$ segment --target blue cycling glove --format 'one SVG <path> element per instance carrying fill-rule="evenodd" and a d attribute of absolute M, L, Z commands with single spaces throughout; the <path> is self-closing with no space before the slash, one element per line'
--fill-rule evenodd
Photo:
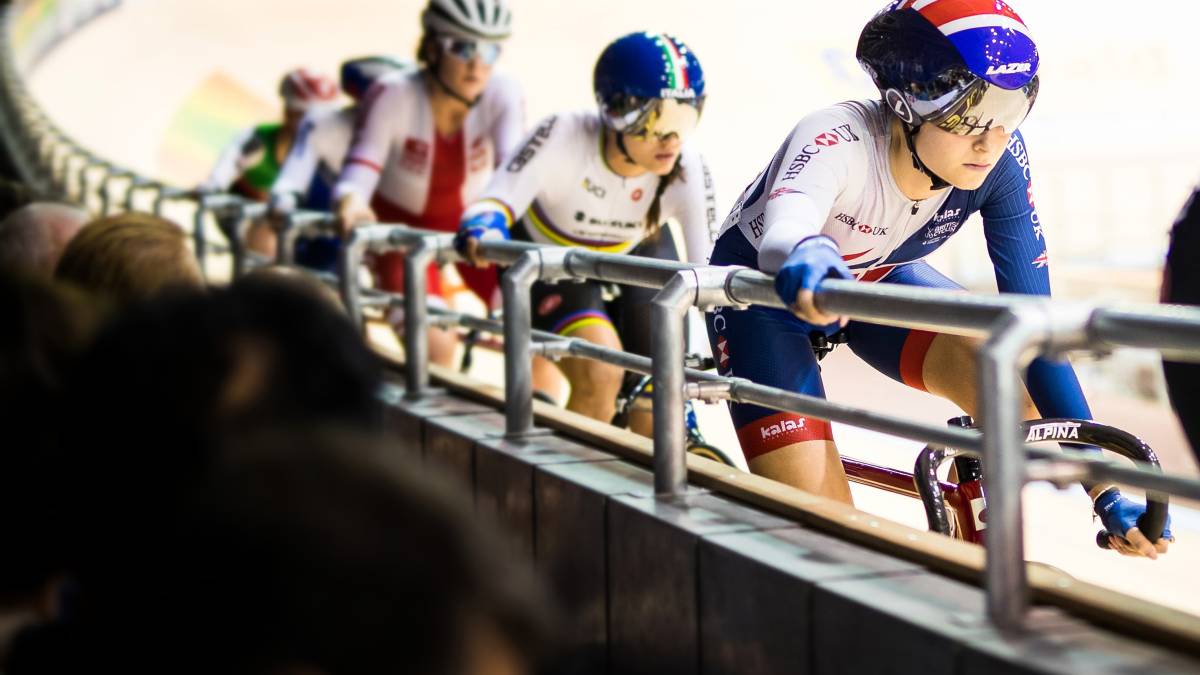
<path fill-rule="evenodd" d="M 1102 493 L 1094 502 L 1094 509 L 1108 533 L 1118 536 L 1124 537 L 1130 528 L 1139 527 L 1138 520 L 1146 511 L 1146 505 L 1131 500 L 1123 496 L 1117 488 L 1110 488 Z M 1170 530 L 1171 521 L 1168 515 L 1161 538 L 1168 540 L 1173 540 L 1173 536 Z"/>
<path fill-rule="evenodd" d="M 828 236 L 816 235 L 802 240 L 792 251 L 775 277 L 775 288 L 782 301 L 789 306 L 795 304 L 797 295 L 800 290 L 814 290 L 821 281 L 829 277 L 845 279 L 853 279 L 852 274 L 842 258 L 836 242 Z"/>
<path fill-rule="evenodd" d="M 487 210 L 475 214 L 466 218 L 461 222 L 454 241 L 455 249 L 461 254 L 465 255 L 467 243 L 469 239 L 483 240 L 488 239 L 510 240 L 510 235 L 506 217 L 501 211 Z"/>

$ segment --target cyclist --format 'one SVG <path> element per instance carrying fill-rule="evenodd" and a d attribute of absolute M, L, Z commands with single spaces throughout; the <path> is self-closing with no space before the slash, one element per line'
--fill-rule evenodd
<path fill-rule="evenodd" d="M 351 142 L 359 103 L 377 80 L 393 79 L 413 67 L 408 63 L 388 56 L 368 56 L 345 61 L 340 68 L 340 89 L 352 100 L 352 104 L 336 110 L 323 108 L 310 111 L 301 122 L 296 138 L 272 188 L 270 201 L 272 214 L 279 215 L 289 213 L 298 206 L 311 210 L 332 211 L 332 192 Z M 297 240 L 296 261 L 308 267 L 334 272 L 337 264 L 338 240 L 329 236 Z M 275 244 L 274 232 L 265 222 L 253 228 L 247 238 L 252 248 L 273 257 Z"/>
<path fill-rule="evenodd" d="M 1182 210 L 1172 229 L 1169 249 L 1163 275 L 1161 301 L 1177 304 L 1200 305 L 1200 274 L 1196 269 L 1195 261 L 1200 250 L 1200 187 L 1199 185 Z M 1186 434 L 1190 445 L 1195 455 L 1200 461 L 1200 364 L 1164 361 L 1164 369 L 1171 403 Z"/>
<path fill-rule="evenodd" d="M 366 222 L 402 223 L 427 229 L 455 232 L 465 204 L 479 195 L 501 159 L 523 134 L 523 96 L 515 80 L 492 72 L 511 29 L 511 12 L 504 0 L 430 0 L 422 15 L 424 33 L 416 54 L 421 69 L 370 91 L 364 100 L 355 135 L 335 190 L 336 213 L 344 229 Z M 390 253 L 378 257 L 375 268 L 380 288 L 395 292 L 403 289 L 402 255 Z M 430 356 L 434 362 L 449 366 L 458 340 L 452 331 L 430 330 Z M 464 268 L 463 279 L 487 301 L 496 290 L 495 277 Z M 429 266 L 428 291 L 432 300 L 445 302 L 441 272 L 435 265 Z M 398 312 L 391 317 L 394 326 L 400 322 Z"/>
<path fill-rule="evenodd" d="M 640 32 L 618 38 L 601 53 L 594 70 L 594 89 L 600 111 L 553 115 L 541 122 L 498 172 L 481 197 L 464 214 L 457 245 L 475 263 L 479 238 L 501 237 L 617 253 L 637 251 L 678 259 L 676 251 L 646 251 L 672 245 L 664 222 L 671 217 L 680 221 L 689 261 L 704 263 L 710 249 L 715 212 L 711 180 L 700 153 L 687 140 L 699 122 L 705 98 L 705 77 L 696 55 L 681 41 L 667 34 Z M 648 298 L 631 299 L 628 291 L 616 308 L 606 303 L 601 283 L 534 284 L 532 298 L 534 328 L 649 355 L 651 326 L 647 315 L 630 315 L 649 306 Z M 602 420 L 611 420 L 623 375 L 618 367 L 580 359 L 564 359 L 559 365 L 572 386 L 568 409 Z M 648 431 L 648 427 L 637 423 L 634 430 Z"/>
<path fill-rule="evenodd" d="M 296 137 L 302 120 L 310 111 L 333 104 L 338 94 L 337 86 L 330 78 L 302 67 L 287 73 L 280 82 L 279 92 L 284 104 L 283 122 L 257 125 L 239 134 L 224 150 L 209 177 L 202 187 L 209 190 L 229 190 L 252 200 L 265 202 Z"/>
<path fill-rule="evenodd" d="M 953 336 L 874 325 L 831 315 L 813 303 L 814 290 L 825 277 L 951 289 L 960 288 L 923 261 L 979 211 L 1000 292 L 1049 295 L 1047 251 L 1034 203 L 1028 152 L 1017 127 L 1026 118 L 1038 91 L 1038 51 L 1024 23 L 1008 5 L 997 0 L 894 0 L 864 27 L 856 56 L 881 92 L 882 100 L 850 101 L 802 118 L 764 170 L 737 200 L 715 243 L 711 264 L 748 266 L 776 275 L 776 290 L 792 312 L 756 307 L 744 312 L 718 311 L 706 316 L 710 339 L 721 373 L 816 396 L 825 395 L 809 336 L 834 334 L 841 328 L 851 349 L 878 370 L 903 383 L 952 400 L 969 414 L 976 414 L 975 341 Z M 752 471 L 823 495 L 851 502 L 848 486 L 828 422 L 743 404 L 732 404 L 730 412 Z M 1070 365 L 1037 358 L 1029 368 L 1026 416 L 1090 418 L 1090 411 Z M 1169 532 L 1153 544 L 1134 526 L 1145 506 L 1129 500 L 1111 485 L 1087 485 L 1089 494 L 1118 551 L 1152 557 L 1166 551 Z"/>

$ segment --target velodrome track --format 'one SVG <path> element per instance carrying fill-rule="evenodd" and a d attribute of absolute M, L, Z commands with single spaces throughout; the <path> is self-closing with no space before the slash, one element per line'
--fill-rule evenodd
<path fill-rule="evenodd" d="M 34 93 L 63 128 L 97 152 L 141 171 L 184 185 L 199 181 L 211 144 L 212 129 L 271 111 L 276 80 L 284 69 L 308 63 L 332 71 L 342 57 L 381 52 L 408 54 L 416 42 L 418 1 L 346 0 L 340 3 L 257 0 L 253 3 L 224 0 L 127 0 L 121 9 L 103 17 L 59 48 L 33 74 Z M 621 0 L 592 4 L 516 0 L 518 36 L 505 54 L 504 67 L 520 76 L 528 90 L 530 121 L 556 110 L 590 105 L 590 62 L 610 38 L 633 28 L 666 27 L 687 39 L 706 62 L 712 92 L 700 138 L 718 182 L 719 211 L 725 209 L 800 114 L 843 98 L 870 94 L 844 57 L 862 22 L 879 3 L 857 0 L 822 8 L 820 27 L 801 16 L 802 8 L 784 9 L 767 0 L 737 4 L 745 14 L 782 14 L 773 22 L 719 21 L 729 3 L 639 2 Z M 1089 505 L 1080 491 L 1059 492 L 1037 485 L 1026 492 L 1027 550 L 1030 558 L 1052 564 L 1084 579 L 1200 614 L 1200 590 L 1193 580 L 1200 558 L 1200 514 L 1175 507 L 1177 544 L 1158 562 L 1124 559 L 1094 548 Z M 829 397 L 937 422 L 958 414 L 949 404 L 902 387 L 871 371 L 843 348 L 825 362 Z M 1159 450 L 1168 471 L 1197 473 L 1173 418 L 1163 405 L 1146 402 L 1107 382 L 1088 387 L 1097 418 L 1138 433 Z M 916 445 L 840 426 L 835 431 L 844 453 L 908 470 Z M 860 488 L 854 495 L 860 508 L 912 525 L 923 523 L 918 503 Z M 1165 197 L 1140 215 L 1158 225 L 1157 244 L 1194 171 L 1158 186 Z M 968 269 L 982 258 L 982 242 L 963 235 L 948 248 L 972 253 L 947 253 L 937 263 L 948 271 Z M 709 439 L 727 449 L 737 445 L 724 411 L 715 406 L 702 409 L 702 424 Z M 1063 265 L 1055 279 L 1060 291 L 1083 296 L 1093 291 L 1099 279 L 1081 268 Z M 1125 296 L 1145 299 L 1152 274 L 1133 272 Z M 1044 212 L 1066 212 L 1063 196 L 1047 189 L 1038 194 Z M 499 360 L 482 358 L 475 374 L 490 381 L 500 381 Z M 1065 249 L 1075 248 L 1069 236 L 1077 227 L 1069 218 L 1059 240 Z M 1200 142 L 1187 138 L 1181 147 L 1200 158 Z M 1048 116 L 1053 119 L 1063 105 L 1050 96 Z M 1052 170 L 1044 184 L 1065 185 Z M 1025 17 L 1037 26 L 1032 7 Z M 754 94 L 771 91 L 769 100 Z"/>

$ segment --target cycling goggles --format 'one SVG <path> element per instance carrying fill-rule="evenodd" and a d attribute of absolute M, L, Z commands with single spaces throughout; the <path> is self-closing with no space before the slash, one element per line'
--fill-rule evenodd
<path fill-rule="evenodd" d="M 443 52 L 463 61 L 468 62 L 476 58 L 488 65 L 496 64 L 501 52 L 501 44 L 494 42 L 479 41 L 450 36 L 440 36 L 438 40 Z"/>
<path fill-rule="evenodd" d="M 615 109 L 606 110 L 606 116 L 609 124 L 614 130 L 631 135 L 645 138 L 652 137 L 660 141 L 678 137 L 682 142 L 693 133 L 698 124 L 704 101 L 703 97 L 695 99 L 636 99 L 631 97 L 626 106 L 623 114 Z"/>
<path fill-rule="evenodd" d="M 994 128 L 1003 127 L 1010 135 L 1025 120 L 1035 102 L 1039 88 L 1039 79 L 1035 76 L 1026 86 L 1016 89 L 1005 89 L 978 78 L 965 87 L 930 101 L 910 101 L 915 112 L 924 122 L 931 123 L 943 130 L 956 135 L 981 135 Z"/>

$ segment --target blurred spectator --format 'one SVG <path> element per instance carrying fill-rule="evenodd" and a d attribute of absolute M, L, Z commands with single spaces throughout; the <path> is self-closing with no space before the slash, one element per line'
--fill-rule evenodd
<path fill-rule="evenodd" d="M 206 439 L 232 429 L 279 424 L 301 424 L 327 420 L 375 430 L 380 425 L 381 407 L 377 395 L 382 383 L 382 366 L 346 317 L 310 289 L 297 286 L 296 282 L 256 274 L 227 287 L 200 293 L 172 293 L 130 309 L 101 334 L 80 367 L 70 395 L 84 444 L 118 443 L 128 452 L 144 450 L 155 454 L 167 443 L 179 454 L 186 446 L 203 447 Z"/>
<path fill-rule="evenodd" d="M 293 266 L 277 264 L 270 264 L 254 268 L 245 274 L 247 279 L 254 279 L 263 278 L 276 280 L 282 283 L 289 284 L 297 289 L 309 293 L 344 314 L 345 310 L 340 294 L 311 272 L 303 268 Z"/>
<path fill-rule="evenodd" d="M 224 442 L 213 454 L 213 463 L 174 505 L 147 501 L 136 516 L 110 524 L 109 546 L 99 551 L 82 577 L 81 627 L 89 639 L 86 662 L 93 668 L 133 672 L 362 675 L 391 672 L 472 675 L 530 673 L 547 630 L 539 594 L 526 565 L 517 565 L 474 517 L 468 497 L 405 459 L 380 437 L 304 426 L 288 431 L 258 433 Z M 153 468 L 131 466 L 131 489 L 155 481 Z M 164 510 L 177 512 L 169 520 L 157 517 Z"/>
<path fill-rule="evenodd" d="M 1183 209 L 1171 232 L 1171 241 L 1164 273 L 1161 301 L 1175 304 L 1200 305 L 1200 244 L 1200 186 Z M 1164 361 L 1164 368 L 1171 402 L 1179 418 L 1198 461 L 1200 461 L 1200 364 L 1183 363 Z"/>
<path fill-rule="evenodd" d="M 61 256 L 69 241 L 73 238 L 90 218 L 86 212 L 76 208 L 59 204 L 38 202 L 19 208 L 0 221 L 0 270 L 24 270 L 48 278 L 52 277 Z"/>
<path fill-rule="evenodd" d="M 65 567 L 59 532 L 64 504 L 57 496 L 52 462 L 55 437 L 52 431 L 69 419 L 61 403 L 62 385 L 77 357 L 85 347 L 100 318 L 97 305 L 73 289 L 54 286 L 47 280 L 34 277 L 22 278 L 5 274 L 0 275 L 0 306 L 5 307 L 5 318 L 0 324 L 0 408 L 4 422 L 4 440 L 0 444 L 0 530 L 3 534 L 0 559 L 0 664 L 12 635 L 23 626 L 52 618 L 56 607 L 56 587 Z"/>
<path fill-rule="evenodd" d="M 0 177 L 0 219 L 6 218 L 13 212 L 28 205 L 39 202 L 54 203 L 59 203 L 57 199 L 48 194 L 40 192 L 21 183 Z"/>
<path fill-rule="evenodd" d="M 84 227 L 66 247 L 55 271 L 56 278 L 124 303 L 148 298 L 172 287 L 202 288 L 203 280 L 197 261 L 188 248 L 186 233 L 172 222 L 149 214 L 125 213 L 95 220 Z"/>

